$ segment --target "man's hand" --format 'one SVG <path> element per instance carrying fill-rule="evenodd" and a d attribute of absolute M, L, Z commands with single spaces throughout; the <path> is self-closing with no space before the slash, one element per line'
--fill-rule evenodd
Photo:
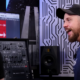
<path fill-rule="evenodd" d="M 0 80 L 4 80 L 4 78 L 0 79 Z"/>

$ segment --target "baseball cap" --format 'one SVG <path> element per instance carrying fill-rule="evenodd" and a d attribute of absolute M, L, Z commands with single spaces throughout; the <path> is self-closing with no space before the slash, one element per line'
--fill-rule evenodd
<path fill-rule="evenodd" d="M 80 5 L 78 4 L 73 4 L 72 7 L 71 7 L 68 9 L 59 8 L 56 10 L 56 14 L 58 18 L 63 19 L 64 17 L 65 12 L 66 13 L 70 15 L 79 15 L 80 17 Z"/>

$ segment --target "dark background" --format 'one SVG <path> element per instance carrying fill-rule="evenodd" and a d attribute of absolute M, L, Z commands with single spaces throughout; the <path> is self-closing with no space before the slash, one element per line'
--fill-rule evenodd
<path fill-rule="evenodd" d="M 6 11 L 11 12 L 17 12 L 15 13 L 20 12 L 21 13 L 22 12 L 23 13 L 25 9 L 26 6 L 30 6 L 35 7 L 33 6 L 38 7 L 39 10 L 39 0 L 10 0 L 9 4 L 6 10 Z"/>
<path fill-rule="evenodd" d="M 21 8 L 25 8 L 25 6 L 34 6 L 38 7 L 39 10 L 39 0 L 10 0 L 10 3 L 12 4 L 8 4 L 12 7 L 9 11 L 8 9 L 10 8 L 7 8 L 7 11 L 18 12 L 24 11 L 25 10 Z M 0 11 L 6 11 L 6 0 L 1 0 L 0 5 Z M 15 3 L 18 7 L 17 10 L 15 5 Z M 22 6 L 19 5 L 22 4 Z M 12 8 L 13 8 L 13 9 L 12 10 Z"/>

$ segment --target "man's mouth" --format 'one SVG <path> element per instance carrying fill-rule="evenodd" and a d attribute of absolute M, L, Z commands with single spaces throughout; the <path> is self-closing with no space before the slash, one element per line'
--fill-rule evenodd
<path fill-rule="evenodd" d="M 71 32 L 71 30 L 67 30 L 67 33 Z"/>
<path fill-rule="evenodd" d="M 69 36 L 72 30 L 66 30 L 66 31 Z"/>

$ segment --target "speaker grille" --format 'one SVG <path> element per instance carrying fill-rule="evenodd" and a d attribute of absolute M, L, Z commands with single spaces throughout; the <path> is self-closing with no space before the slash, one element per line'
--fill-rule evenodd
<path fill-rule="evenodd" d="M 48 74 L 52 75 L 50 74 L 54 75 L 58 75 L 60 72 L 60 55 L 59 46 L 41 46 L 41 67 L 40 65 L 41 69 L 41 75 L 50 75 Z"/>

